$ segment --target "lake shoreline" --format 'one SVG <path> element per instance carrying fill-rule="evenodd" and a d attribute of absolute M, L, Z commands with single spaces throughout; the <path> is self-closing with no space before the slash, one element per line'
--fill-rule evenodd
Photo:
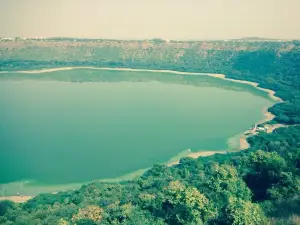
<path fill-rule="evenodd" d="M 104 70 L 121 71 L 144 72 L 171 73 L 175 74 L 188 75 L 209 76 L 234 82 L 246 84 L 250 85 L 264 92 L 266 92 L 271 99 L 278 102 L 283 102 L 283 100 L 275 95 L 275 91 L 268 89 L 259 87 L 259 84 L 255 82 L 226 78 L 226 75 L 222 74 L 205 73 L 189 72 L 184 72 L 169 70 L 155 70 L 143 69 L 121 68 L 117 68 L 95 67 L 61 67 L 63 68 L 58 68 L 35 70 L 13 71 L 0 71 L 0 73 L 18 73 L 31 74 L 52 72 L 59 71 L 78 69 L 87 69 Z M 224 151 L 218 150 L 217 151 L 211 150 L 212 151 L 206 150 L 196 152 L 192 152 L 185 157 L 189 157 L 194 158 L 211 156 L 215 154 L 226 154 L 228 150 L 222 150 Z M 21 203 L 25 202 L 34 197 L 35 196 L 1 196 L 0 201 L 5 200 L 9 200 L 17 203 Z M 239 140 L 239 147 L 237 151 L 248 149 L 250 145 L 247 141 L 247 135 L 241 134 Z M 268 111 L 268 106 L 263 111 L 265 118 L 257 122 L 257 124 L 261 124 L 270 121 L 276 117 Z M 166 164 L 169 166 L 173 166 L 179 164 L 179 160 Z"/>
<path fill-rule="evenodd" d="M 270 89 L 263 88 L 259 87 L 259 83 L 255 82 L 236 79 L 228 78 L 223 74 L 212 73 L 190 72 L 184 72 L 172 70 L 157 70 L 143 69 L 123 68 L 115 67 L 117 68 L 103 67 L 62 67 L 60 68 L 43 69 L 37 70 L 31 70 L 9 71 L 0 71 L 0 73 L 21 73 L 30 74 L 43 73 L 60 71 L 78 69 L 88 69 L 101 70 L 122 71 L 143 72 L 164 73 L 169 73 L 185 75 L 199 75 L 203 76 L 204 75 L 226 80 L 228 81 L 251 85 L 260 90 L 268 93 L 269 97 L 273 100 L 281 102 L 283 102 L 284 101 L 280 98 L 276 96 L 276 92 Z"/>

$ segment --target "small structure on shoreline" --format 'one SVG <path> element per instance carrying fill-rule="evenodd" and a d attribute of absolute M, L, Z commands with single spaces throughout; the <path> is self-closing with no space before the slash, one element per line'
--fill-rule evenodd
<path fill-rule="evenodd" d="M 254 124 L 251 128 L 244 132 L 245 135 L 255 135 L 261 132 L 267 132 L 268 128 L 266 125 L 256 124 Z"/>

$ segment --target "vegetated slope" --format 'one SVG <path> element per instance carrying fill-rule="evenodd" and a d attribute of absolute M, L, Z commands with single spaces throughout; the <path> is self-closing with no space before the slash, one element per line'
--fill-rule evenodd
<path fill-rule="evenodd" d="M 300 42 L 296 41 L 283 42 L 273 41 L 249 41 L 245 40 L 194 42 L 183 42 L 158 40 L 138 41 L 95 40 L 54 38 L 43 40 L 1 40 L 0 45 L 0 67 L 2 71 L 74 66 L 124 67 L 150 69 L 166 69 L 195 72 L 223 73 L 232 78 L 258 82 L 263 87 L 273 89 L 285 102 L 276 105 L 270 109 L 276 116 L 273 122 L 294 125 L 284 128 L 280 128 L 269 134 L 261 134 L 250 139 L 251 149 L 241 152 L 196 159 L 184 158 L 179 165 L 172 167 L 156 165 L 142 176 L 131 181 L 117 184 L 105 184 L 97 182 L 84 186 L 78 190 L 38 196 L 24 204 L 16 204 L 6 201 L 0 203 L 0 224 L 7 224 L 203 224 L 300 224 L 300 127 L 296 125 L 300 124 Z"/>

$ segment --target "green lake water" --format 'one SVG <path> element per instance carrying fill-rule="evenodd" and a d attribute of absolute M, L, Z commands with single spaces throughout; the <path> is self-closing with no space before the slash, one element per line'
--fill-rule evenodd
<path fill-rule="evenodd" d="M 10 73 L 0 73 L 0 195 L 33 194 L 48 190 L 60 190 L 98 179 L 116 178 L 138 170 L 150 167 L 156 163 L 164 163 L 187 149 L 194 151 L 205 150 L 223 150 L 234 147 L 227 144 L 229 139 L 241 133 L 263 118 L 263 109 L 274 104 L 267 94 L 251 86 L 205 76 L 182 75 L 167 73 L 113 71 L 86 69 L 75 69 L 67 71 L 60 71 L 36 74 Z"/>

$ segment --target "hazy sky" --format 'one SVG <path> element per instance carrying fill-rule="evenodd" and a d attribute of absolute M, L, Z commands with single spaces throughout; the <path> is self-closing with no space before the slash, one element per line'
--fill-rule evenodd
<path fill-rule="evenodd" d="M 253 36 L 279 38 L 288 38 L 300 39 L 300 0 L 0 0 L 0 36 L 23 36 L 27 37 L 38 36 L 73 36 L 127 39 L 138 39 L 158 37 L 169 39 L 222 39 Z"/>

